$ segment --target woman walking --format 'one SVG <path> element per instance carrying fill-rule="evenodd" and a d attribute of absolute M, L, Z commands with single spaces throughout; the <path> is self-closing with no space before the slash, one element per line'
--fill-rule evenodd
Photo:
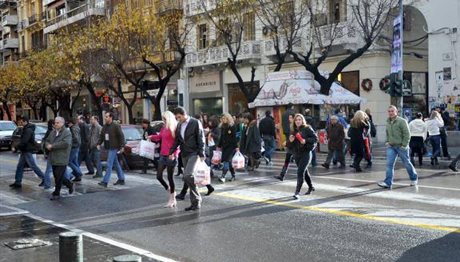
<path fill-rule="evenodd" d="M 157 142 L 161 141 L 160 158 L 158 162 L 157 179 L 165 189 L 165 190 L 169 191 L 169 200 L 166 206 L 171 208 L 176 206 L 175 192 L 175 188 L 173 176 L 175 167 L 177 162 L 178 150 L 175 153 L 175 159 L 169 159 L 169 152 L 173 144 L 174 144 L 177 124 L 177 122 L 173 113 L 169 111 L 163 113 L 162 117 L 165 124 L 158 135 L 152 135 L 148 137 L 152 141 Z M 168 185 L 163 178 L 163 173 L 164 169 L 167 169 Z"/>
<path fill-rule="evenodd" d="M 305 195 L 309 195 L 314 189 L 308 169 L 312 158 L 312 150 L 314 150 L 318 141 L 317 134 L 313 131 L 312 127 L 307 124 L 303 115 L 299 114 L 296 114 L 287 145 L 292 153 L 298 168 L 297 171 L 297 183 L 296 190 L 294 195 L 294 199 L 299 199 L 299 196 L 304 178 L 308 186 L 308 189 Z"/>
<path fill-rule="evenodd" d="M 283 142 L 285 143 L 286 150 L 286 154 L 284 164 L 281 171 L 279 175 L 273 177 L 280 180 L 281 181 L 283 181 L 285 176 L 287 172 L 292 159 L 292 154 L 288 147 L 286 145 L 287 145 L 287 141 Z M 288 114 L 289 128 L 288 132 L 287 133 L 289 134 L 294 121 L 295 114 Z"/>
<path fill-rule="evenodd" d="M 257 126 L 257 122 L 254 118 L 250 113 L 246 113 L 243 117 L 245 125 L 245 127 L 242 132 L 242 135 L 240 144 L 240 148 L 243 154 L 247 156 L 249 160 L 248 163 L 248 171 L 254 171 L 254 169 L 259 167 L 261 155 L 261 139 L 260 132 Z"/>
<path fill-rule="evenodd" d="M 437 111 L 433 110 L 431 114 L 430 118 L 426 123 L 430 141 L 432 148 L 431 166 L 432 165 L 439 165 L 438 160 L 438 156 L 440 156 L 441 152 L 441 133 L 440 128 L 444 127 L 444 122 L 441 116 Z"/>
<path fill-rule="evenodd" d="M 409 123 L 409 129 L 411 137 L 409 145 L 410 149 L 410 159 L 413 165 L 415 165 L 415 161 L 414 158 L 416 153 L 418 155 L 419 165 L 422 166 L 423 162 L 423 156 L 425 152 L 425 146 L 424 142 L 426 139 L 427 131 L 427 127 L 426 123 L 422 120 L 423 116 L 422 113 L 418 112 L 415 119 Z"/>
<path fill-rule="evenodd" d="M 218 149 L 222 150 L 222 156 L 223 170 L 222 175 L 219 179 L 223 184 L 227 173 L 230 169 L 231 177 L 229 181 L 235 180 L 235 171 L 233 167 L 231 162 L 235 152 L 238 150 L 237 139 L 236 137 L 237 129 L 233 118 L 229 113 L 224 113 L 221 119 L 221 136 L 218 145 Z"/>
<path fill-rule="evenodd" d="M 366 151 L 364 137 L 368 137 L 369 127 L 370 127 L 366 113 L 364 111 L 358 110 L 355 114 L 353 118 L 350 122 L 350 127 L 348 133 L 350 138 L 351 148 L 351 152 L 353 156 L 354 154 L 353 166 L 357 172 L 362 172 L 360 165 L 361 160 L 364 158 L 365 150 Z"/>

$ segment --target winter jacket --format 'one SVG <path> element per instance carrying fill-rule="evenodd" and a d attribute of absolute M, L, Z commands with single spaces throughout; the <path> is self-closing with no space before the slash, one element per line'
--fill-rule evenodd
<path fill-rule="evenodd" d="M 348 131 L 348 135 L 350 138 L 351 151 L 353 154 L 362 155 L 363 153 L 365 148 L 364 137 L 368 137 L 369 128 L 369 124 L 368 122 L 366 123 L 362 123 L 358 126 L 355 126 L 351 125 Z"/>
<path fill-rule="evenodd" d="M 161 142 L 160 155 L 164 156 L 168 156 L 171 148 L 175 142 L 175 138 L 173 137 L 171 132 L 168 128 L 164 127 L 160 130 L 160 133 L 151 135 L 148 137 L 151 141 L 156 142 Z M 179 152 L 177 149 L 175 153 L 174 151 L 176 158 Z"/>
<path fill-rule="evenodd" d="M 242 153 L 247 155 L 252 154 L 260 154 L 261 150 L 261 141 L 260 132 L 257 126 L 257 124 L 256 120 L 254 120 L 250 123 L 249 123 L 247 127 L 243 129 L 242 135 L 240 143 L 240 149 Z"/>
<path fill-rule="evenodd" d="M 79 148 L 81 144 L 81 138 L 80 129 L 78 125 L 73 125 L 70 129 L 72 136 L 72 148 Z"/>
<path fill-rule="evenodd" d="M 186 157 L 196 155 L 200 157 L 205 157 L 205 153 L 204 151 L 205 147 L 205 143 L 204 132 L 202 125 L 197 119 L 190 117 L 184 133 L 184 139 L 181 135 L 181 127 L 184 123 L 179 124 L 176 130 L 176 135 L 174 143 L 169 152 L 169 155 L 173 154 L 180 145 L 181 155 L 182 157 Z"/>
<path fill-rule="evenodd" d="M 35 148 L 35 125 L 29 123 L 23 127 L 22 130 L 20 141 L 17 147 L 20 151 L 26 153 L 30 153 L 34 152 Z"/>
<path fill-rule="evenodd" d="M 435 118 L 433 119 L 427 120 L 426 122 L 428 133 L 431 136 L 440 135 L 440 128 L 444 127 L 444 120 L 443 122 L 442 118 Z"/>
<path fill-rule="evenodd" d="M 283 133 L 287 135 L 289 135 L 290 131 L 289 115 L 291 115 L 295 113 L 293 109 L 291 108 L 289 108 L 283 113 L 282 118 L 282 123 Z"/>
<path fill-rule="evenodd" d="M 344 127 L 339 123 L 335 123 L 337 124 L 329 124 L 328 129 L 327 127 L 328 145 L 328 149 L 331 150 L 342 150 L 343 148 L 343 144 L 345 137 L 345 132 Z"/>
<path fill-rule="evenodd" d="M 47 138 L 45 142 L 45 146 L 51 143 L 52 148 L 48 155 L 48 159 L 52 166 L 64 166 L 68 165 L 72 143 L 72 136 L 71 131 L 67 128 L 63 127 L 58 133 L 57 130 L 53 130 Z"/>
<path fill-rule="evenodd" d="M 409 129 L 411 137 L 423 137 L 423 140 L 425 140 L 427 135 L 427 124 L 421 119 L 415 119 L 409 123 Z"/>
<path fill-rule="evenodd" d="M 238 142 L 236 136 L 237 129 L 235 125 L 230 126 L 228 125 L 222 125 L 221 130 L 221 138 L 217 147 L 221 148 L 222 152 L 222 162 L 231 162 L 232 159 L 236 148 L 238 147 Z"/>
<path fill-rule="evenodd" d="M 273 118 L 269 116 L 267 116 L 260 121 L 259 126 L 260 133 L 262 137 L 266 136 L 271 137 L 275 137 L 276 135 L 275 123 Z"/>
<path fill-rule="evenodd" d="M 98 144 L 99 145 L 100 145 L 104 144 L 104 148 L 108 150 L 120 150 L 124 147 L 125 143 L 125 140 L 124 135 L 121 129 L 121 126 L 117 124 L 112 122 L 111 124 L 105 124 L 102 128 L 99 139 Z"/>
<path fill-rule="evenodd" d="M 80 136 L 81 140 L 80 151 L 84 151 L 88 150 L 89 142 L 89 126 L 85 123 L 80 123 L 78 124 L 80 131 Z"/>
<path fill-rule="evenodd" d="M 305 144 L 301 144 L 301 142 L 296 138 L 292 143 L 288 138 L 287 143 L 288 148 L 289 146 L 290 152 L 294 155 L 295 159 L 300 157 L 304 154 L 306 154 L 315 149 L 316 145 L 318 141 L 318 138 L 315 132 L 312 128 L 311 126 L 306 126 L 304 127 L 300 127 L 300 129 L 296 129 L 290 132 L 292 133 L 290 134 L 296 136 L 298 132 L 306 142 Z"/>
<path fill-rule="evenodd" d="M 90 126 L 89 135 L 89 149 L 91 150 L 97 147 L 101 132 L 102 128 L 102 126 L 98 123 L 95 124 L 97 125 L 92 125 Z"/>
<path fill-rule="evenodd" d="M 155 134 L 155 131 L 153 127 L 149 125 L 146 129 L 143 130 L 143 140 L 148 140 L 150 136 Z"/>
<path fill-rule="evenodd" d="M 392 146 L 398 146 L 402 147 L 407 148 L 410 140 L 410 134 L 409 127 L 407 121 L 403 118 L 402 118 L 398 116 L 393 119 L 388 118 L 390 119 L 387 120 L 386 131 L 386 143 L 388 143 Z"/>

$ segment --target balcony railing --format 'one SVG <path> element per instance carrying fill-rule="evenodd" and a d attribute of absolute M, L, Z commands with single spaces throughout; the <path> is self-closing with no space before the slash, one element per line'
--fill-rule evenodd
<path fill-rule="evenodd" d="M 14 26 L 18 24 L 18 16 L 16 15 L 6 15 L 2 17 L 2 21 L 1 25 L 4 26 Z"/>
<path fill-rule="evenodd" d="M 90 16 L 105 16 L 105 9 L 103 6 L 101 7 L 100 1 L 96 1 L 89 4 L 85 4 L 71 10 L 64 14 L 58 16 L 49 20 L 47 20 L 45 29 L 44 30 L 44 34 L 49 33 L 59 29 L 73 23 L 83 20 Z"/>
<path fill-rule="evenodd" d="M 211 10 L 215 8 L 217 0 L 186 0 L 185 9 L 185 14 L 188 16 L 192 16 L 204 13 L 205 10 Z M 204 4 L 205 8 L 203 6 Z"/>
<path fill-rule="evenodd" d="M 276 55 L 276 50 L 274 46 L 274 39 L 264 40 L 264 55 L 267 56 L 271 56 Z M 284 37 L 279 39 L 279 50 L 283 55 L 286 51 L 288 47 L 288 40 Z M 303 47 L 302 46 L 302 42 L 300 38 L 293 40 L 292 49 L 295 52 L 301 52 Z"/>
<path fill-rule="evenodd" d="M 182 10 L 183 8 L 183 0 L 157 0 L 155 4 L 157 9 L 159 13 L 165 12 L 177 10 Z"/>
<path fill-rule="evenodd" d="M 2 40 L 0 46 L 0 50 L 11 49 L 15 49 L 19 48 L 19 39 L 17 38 L 7 38 Z"/>
<path fill-rule="evenodd" d="M 353 24 L 349 24 L 342 22 L 335 26 L 331 25 L 327 25 L 320 28 L 321 36 L 322 42 L 323 40 L 323 45 L 328 45 L 332 39 L 333 42 L 333 46 L 342 45 L 348 45 L 353 46 L 360 42 L 359 34 Z"/>
<path fill-rule="evenodd" d="M 230 52 L 226 46 L 218 46 L 220 47 L 209 48 L 209 49 L 191 52 L 187 55 L 186 62 L 186 67 L 190 67 L 207 65 L 221 63 L 226 63 L 228 58 L 230 57 Z M 260 41 L 246 41 L 248 42 L 243 42 L 238 57 L 239 60 L 254 59 L 261 59 L 261 45 Z"/>

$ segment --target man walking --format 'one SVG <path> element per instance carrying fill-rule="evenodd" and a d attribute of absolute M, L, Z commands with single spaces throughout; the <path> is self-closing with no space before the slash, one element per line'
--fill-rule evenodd
<path fill-rule="evenodd" d="M 79 153 L 81 142 L 81 137 L 80 130 L 79 126 L 75 124 L 75 120 L 71 118 L 68 122 L 68 125 L 71 132 L 72 138 L 72 145 L 69 158 L 69 166 L 72 170 L 74 177 L 75 177 L 72 181 L 77 182 L 81 181 L 82 176 L 82 172 L 80 168 L 79 157 Z"/>
<path fill-rule="evenodd" d="M 89 127 L 84 116 L 80 115 L 79 117 L 78 115 L 78 124 L 80 131 L 81 142 L 79 150 L 79 159 L 78 161 L 79 167 L 84 160 L 87 167 L 88 173 L 85 174 L 88 175 L 93 175 L 94 173 L 94 169 L 90 162 L 89 155 Z"/>
<path fill-rule="evenodd" d="M 59 199 L 60 195 L 60 191 L 63 183 L 69 190 L 69 194 L 72 194 L 74 189 L 73 187 L 73 183 L 65 177 L 66 168 L 69 163 L 71 149 L 72 143 L 72 135 L 70 130 L 64 127 L 65 122 L 64 118 L 60 117 L 56 117 L 54 123 L 55 129 L 50 133 L 45 142 L 45 147 L 49 153 L 48 160 L 51 164 L 55 181 L 55 189 L 51 196 L 51 200 Z"/>
<path fill-rule="evenodd" d="M 194 182 L 193 172 L 199 156 L 200 161 L 205 161 L 205 156 L 204 149 L 205 139 L 202 124 L 197 119 L 191 118 L 182 107 L 177 107 L 173 112 L 176 118 L 179 122 L 176 132 L 175 141 L 169 152 L 169 158 L 174 160 L 174 153 L 178 146 L 180 146 L 182 160 L 184 167 L 184 181 L 190 189 L 190 194 L 191 206 L 185 209 L 185 211 L 192 211 L 200 209 L 201 205 L 201 197 Z"/>
<path fill-rule="evenodd" d="M 445 110 L 445 107 L 438 107 L 437 110 L 440 114 L 443 120 L 444 124 L 444 126 L 440 128 L 441 142 L 442 151 L 443 157 L 450 161 L 451 157 L 448 151 L 447 140 L 447 132 L 446 126 L 447 128 L 450 124 L 450 117 L 449 112 Z"/>
<path fill-rule="evenodd" d="M 100 151 L 97 146 L 102 128 L 98 121 L 99 121 L 98 117 L 96 116 L 92 116 L 90 120 L 89 139 L 89 165 L 91 166 L 91 170 L 94 170 L 94 166 L 96 166 L 96 173 L 93 177 L 93 178 L 97 178 L 102 177 L 102 166 L 100 158 Z"/>
<path fill-rule="evenodd" d="M 328 143 L 328 154 L 325 162 L 321 165 L 327 169 L 329 169 L 333 156 L 336 156 L 337 161 L 340 163 L 340 168 L 345 168 L 345 161 L 343 151 L 343 146 L 345 137 L 345 133 L 344 128 L 338 121 L 338 117 L 334 115 L 330 117 L 330 122 L 327 128 L 327 136 L 329 140 Z"/>
<path fill-rule="evenodd" d="M 150 125 L 150 121 L 148 119 L 144 119 L 142 120 L 142 124 L 143 134 L 142 139 L 150 141 L 149 136 L 156 134 L 154 128 Z M 143 165 L 142 174 L 147 174 L 147 170 L 149 162 L 153 162 L 154 166 L 156 166 L 155 165 L 154 161 L 147 158 L 144 158 L 143 161 Z"/>
<path fill-rule="evenodd" d="M 289 137 L 290 133 L 290 129 L 291 123 L 289 122 L 289 118 L 290 116 L 295 114 L 295 112 L 292 103 L 289 103 L 287 106 L 286 111 L 283 113 L 282 118 L 282 123 L 283 133 L 285 136 L 286 141 Z"/>
<path fill-rule="evenodd" d="M 33 156 L 34 151 L 35 147 L 35 125 L 29 123 L 29 119 L 25 116 L 18 120 L 23 122 L 23 127 L 22 132 L 19 143 L 17 149 L 21 151 L 20 157 L 17 165 L 15 177 L 15 182 L 9 186 L 15 188 L 21 188 L 24 169 L 26 163 L 35 173 L 38 177 L 42 179 L 43 186 L 49 188 L 51 182 L 49 177 L 45 179 L 43 172 L 39 169 Z"/>
<path fill-rule="evenodd" d="M 120 125 L 113 122 L 113 112 L 105 112 L 105 120 L 106 124 L 102 128 L 97 146 L 97 149 L 100 150 L 100 145 L 104 144 L 104 147 L 107 151 L 107 161 L 106 172 L 104 177 L 102 181 L 98 183 L 100 186 L 107 187 L 111 177 L 112 168 L 115 167 L 117 173 L 118 179 L 114 185 L 125 185 L 125 180 L 124 173 L 118 160 L 118 154 L 122 154 L 124 150 L 125 142 L 124 134 L 121 129 Z"/>
<path fill-rule="evenodd" d="M 267 165 L 272 165 L 272 160 L 271 162 L 273 152 L 275 151 L 275 140 L 276 132 L 275 123 L 270 111 L 266 111 L 265 116 L 260 122 L 259 125 L 260 134 L 264 142 L 264 153 L 262 154 L 265 160 Z"/>
<path fill-rule="evenodd" d="M 385 188 L 391 188 L 393 183 L 394 167 L 397 157 L 400 157 L 407 171 L 411 181 L 410 186 L 416 186 L 418 181 L 416 171 L 410 160 L 408 147 L 410 139 L 410 133 L 407 121 L 405 119 L 398 116 L 398 109 L 392 105 L 388 109 L 388 115 L 389 117 L 387 121 L 386 132 L 387 137 L 386 142 L 387 149 L 386 150 L 387 158 L 386 177 L 384 181 L 378 183 L 379 186 Z"/>

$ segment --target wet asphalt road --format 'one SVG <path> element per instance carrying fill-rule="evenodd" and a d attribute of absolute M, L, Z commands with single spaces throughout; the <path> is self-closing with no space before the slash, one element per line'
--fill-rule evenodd
<path fill-rule="evenodd" d="M 215 178 L 216 193 L 209 197 L 204 197 L 203 206 L 199 212 L 184 212 L 183 208 L 189 205 L 188 199 L 179 203 L 176 209 L 162 208 L 167 200 L 167 194 L 152 175 L 141 175 L 134 172 L 127 174 L 127 186 L 110 186 L 107 190 L 96 185 L 98 181 L 87 176 L 76 188 L 77 193 L 55 202 L 47 200 L 49 193 L 36 186 L 40 181 L 28 171 L 21 190 L 10 190 L 7 185 L 13 181 L 16 157 L 8 152 L 0 152 L 0 206 L 18 208 L 36 216 L 48 219 L 140 248 L 165 257 L 180 261 L 458 261 L 460 254 L 460 174 L 449 172 L 443 166 L 418 168 L 421 186 L 410 188 L 407 174 L 398 166 L 396 185 L 392 191 L 379 189 L 374 183 L 384 177 L 384 158 L 377 155 L 373 168 L 357 175 L 349 169 L 341 170 L 318 167 L 311 169 L 316 190 L 312 196 L 304 196 L 298 201 L 293 201 L 291 197 L 295 186 L 295 168 L 291 168 L 288 179 L 281 183 L 271 177 L 281 170 L 282 154 L 277 154 L 273 167 L 262 164 L 257 173 L 238 173 L 237 181 L 220 185 Z M 176 178 L 178 192 L 182 185 L 181 178 Z M 325 155 L 319 155 L 320 164 Z M 4 235 L 0 230 L 0 241 Z"/>

